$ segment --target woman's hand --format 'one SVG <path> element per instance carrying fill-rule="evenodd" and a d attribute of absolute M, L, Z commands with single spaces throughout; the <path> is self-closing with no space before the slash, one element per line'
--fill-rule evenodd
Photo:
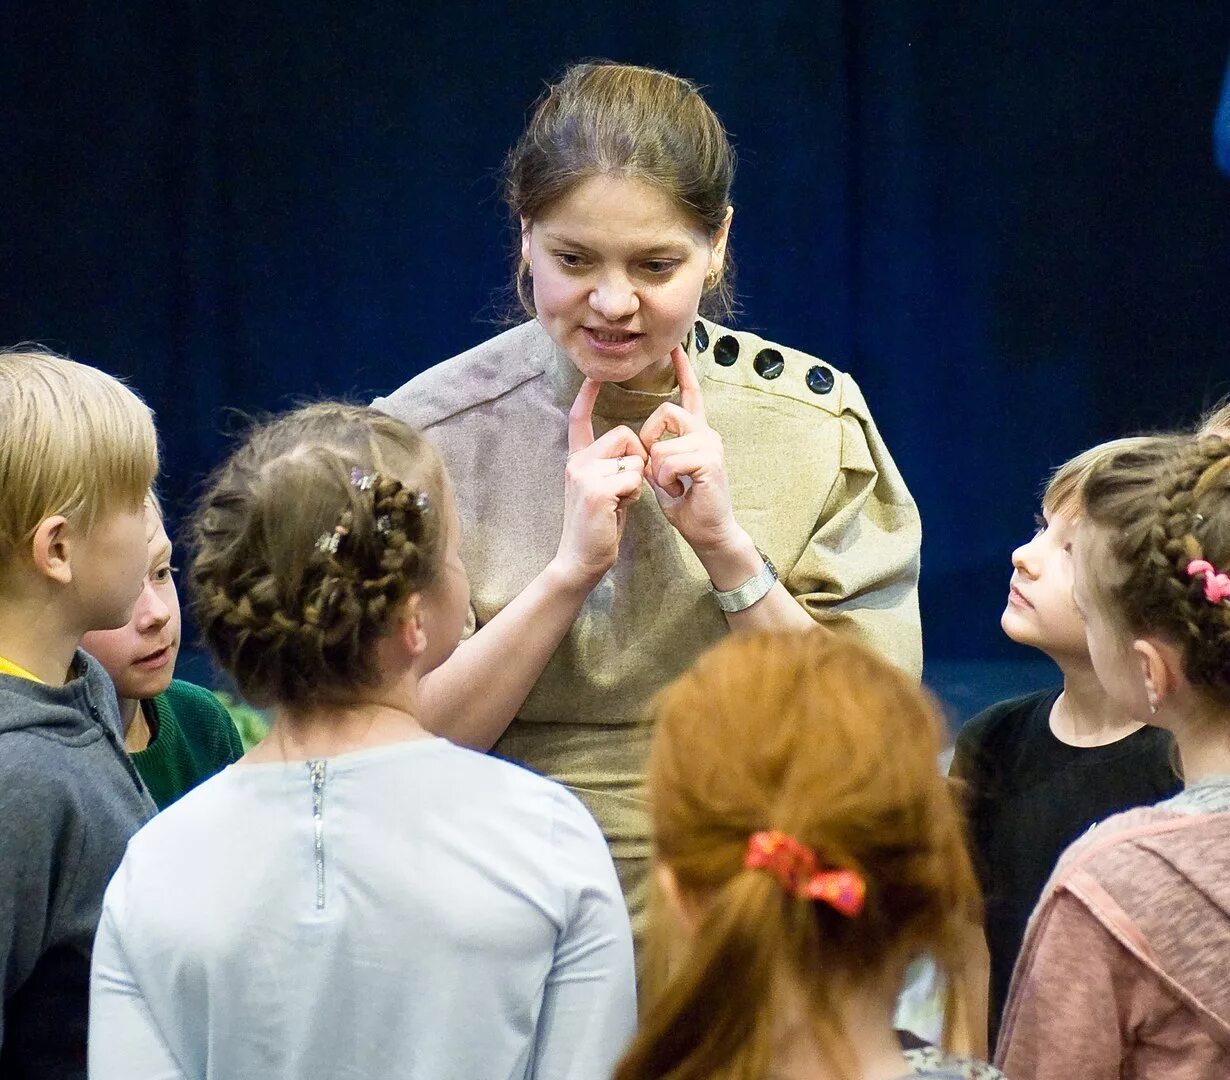
<path fill-rule="evenodd" d="M 744 536 L 733 514 L 721 436 L 707 424 L 701 390 L 684 348 L 676 347 L 671 354 L 681 395 L 681 404 L 664 403 L 647 419 L 640 432 L 640 442 L 648 453 L 646 476 L 668 521 L 700 556 L 739 544 Z"/>
<path fill-rule="evenodd" d="M 570 411 L 568 427 L 569 458 L 565 470 L 565 502 L 563 527 L 556 561 L 567 578 L 589 590 L 616 562 L 627 506 L 640 497 L 647 454 L 638 436 L 626 426 L 617 427 L 595 441 L 591 414 L 602 384 L 586 377 Z"/>

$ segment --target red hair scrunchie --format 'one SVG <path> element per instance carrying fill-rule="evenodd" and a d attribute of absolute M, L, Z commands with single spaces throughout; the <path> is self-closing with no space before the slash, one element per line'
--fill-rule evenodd
<path fill-rule="evenodd" d="M 787 893 L 798 898 L 826 903 L 846 917 L 855 918 L 862 912 L 866 895 L 866 883 L 857 872 L 849 869 L 819 870 L 816 853 L 805 844 L 781 830 L 768 830 L 751 834 L 744 860 L 745 868 L 766 870 L 777 878 Z"/>

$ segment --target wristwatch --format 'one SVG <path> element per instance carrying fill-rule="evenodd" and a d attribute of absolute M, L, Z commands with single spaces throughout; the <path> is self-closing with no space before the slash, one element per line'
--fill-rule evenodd
<path fill-rule="evenodd" d="M 779 578 L 777 571 L 770 559 L 757 546 L 756 551 L 764 561 L 764 565 L 758 573 L 735 589 L 724 591 L 712 589 L 713 594 L 720 609 L 727 613 L 737 613 L 747 609 L 763 598 L 772 588 Z"/>

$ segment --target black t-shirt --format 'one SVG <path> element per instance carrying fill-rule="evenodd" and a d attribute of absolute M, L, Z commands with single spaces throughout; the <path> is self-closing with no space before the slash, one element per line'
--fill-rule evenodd
<path fill-rule="evenodd" d="M 990 1046 L 994 1045 L 1010 979 L 1030 915 L 1062 851 L 1093 824 L 1122 810 L 1159 801 L 1178 792 L 1182 786 L 1173 768 L 1170 733 L 1147 726 L 1111 744 L 1079 748 L 1058 740 L 1049 727 L 1050 712 L 1061 691 L 1056 688 L 997 703 L 971 719 L 959 733 L 951 772 L 966 783 L 973 849 L 986 900 L 986 932 L 991 961 L 989 1016 Z"/>

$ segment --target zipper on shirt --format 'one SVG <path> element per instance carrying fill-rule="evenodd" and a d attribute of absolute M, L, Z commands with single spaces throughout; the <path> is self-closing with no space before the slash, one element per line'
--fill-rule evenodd
<path fill-rule="evenodd" d="M 316 909 L 322 911 L 325 907 L 325 864 L 323 808 L 327 761 L 323 760 L 309 760 L 306 764 L 311 786 L 312 808 L 314 831 L 314 845 L 316 892 Z"/>

